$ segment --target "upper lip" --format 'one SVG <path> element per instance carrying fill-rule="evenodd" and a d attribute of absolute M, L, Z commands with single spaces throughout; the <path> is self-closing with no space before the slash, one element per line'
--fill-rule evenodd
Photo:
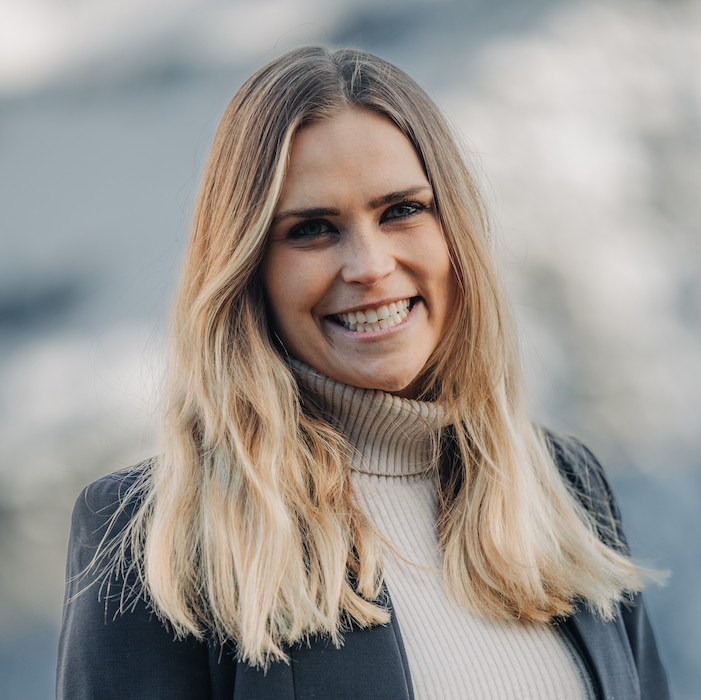
<path fill-rule="evenodd" d="M 383 300 L 365 302 L 356 306 L 337 311 L 329 315 L 333 316 L 341 314 L 354 313 L 358 311 L 369 309 L 376 309 L 384 305 L 387 305 L 405 300 L 414 298 L 414 295 L 409 295 L 405 296 L 399 296 Z"/>

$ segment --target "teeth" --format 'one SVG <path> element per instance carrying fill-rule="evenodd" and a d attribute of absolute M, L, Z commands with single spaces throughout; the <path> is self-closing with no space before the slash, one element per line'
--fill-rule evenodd
<path fill-rule="evenodd" d="M 409 312 L 410 300 L 406 299 L 386 305 L 375 308 L 370 308 L 360 311 L 337 314 L 337 319 L 348 329 L 360 333 L 388 329 L 400 324 L 407 318 Z"/>

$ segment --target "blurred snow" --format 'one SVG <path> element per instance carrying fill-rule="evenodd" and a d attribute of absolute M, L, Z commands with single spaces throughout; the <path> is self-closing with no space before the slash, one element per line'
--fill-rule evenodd
<path fill-rule="evenodd" d="M 698 455 L 701 406 L 701 201 L 697 195 L 701 175 L 701 15 L 697 5 L 682 28 L 672 21 L 666 8 L 650 6 L 632 16 L 615 5 L 584 3 L 555 10 L 537 29 L 524 36 L 495 41 L 480 54 L 469 90 L 453 89 L 442 102 L 477 146 L 496 195 L 500 237 L 517 307 L 534 352 L 569 344 L 556 358 L 541 355 L 538 379 L 556 383 L 549 389 L 576 393 L 565 414 L 551 416 L 566 427 L 584 424 L 594 433 L 612 435 L 641 467 L 652 468 L 672 448 Z M 549 401 L 546 393 L 540 398 L 546 411 Z"/>
<path fill-rule="evenodd" d="M 670 588 L 650 596 L 679 699 L 701 683 L 701 635 L 687 623 L 701 607 L 701 551 L 685 546 L 686 532 L 700 529 L 701 374 L 701 3 L 690 1 L 527 0 L 492 3 L 487 0 L 341 0 L 235 0 L 0 0 L 0 554 L 0 673 L 18 679 L 2 697 L 47 697 L 53 661 L 31 680 L 17 671 L 20 649 L 47 648 L 46 635 L 59 620 L 69 509 L 82 485 L 99 475 L 149 456 L 156 448 L 158 397 L 169 303 L 178 275 L 200 173 L 219 115 L 242 80 L 259 64 L 301 42 L 362 46 L 395 62 L 426 85 L 463 136 L 490 203 L 504 274 L 522 333 L 537 419 L 582 437 L 604 458 L 616 480 L 636 552 L 674 570 Z"/>
<path fill-rule="evenodd" d="M 330 2 L 323 0 L 173 0 L 74 0 L 67 2 L 52 0 L 3 0 L 0 28 L 0 93 L 18 93 L 47 86 L 60 80 L 79 81 L 86 78 L 123 76 L 143 72 L 145 65 L 167 63 L 202 66 L 228 65 L 252 57 L 259 59 L 267 51 L 277 54 L 292 44 L 316 40 L 342 24 L 350 16 L 378 6 L 373 0 Z M 442 5 L 441 0 L 383 0 L 382 8 L 409 13 L 413 5 Z"/>

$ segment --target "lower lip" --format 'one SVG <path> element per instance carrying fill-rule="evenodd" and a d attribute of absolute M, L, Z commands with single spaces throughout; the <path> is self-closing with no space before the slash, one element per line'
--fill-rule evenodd
<path fill-rule="evenodd" d="M 415 316 L 415 311 L 423 304 L 422 300 L 417 299 L 411 308 L 407 316 L 401 323 L 390 328 L 367 332 L 359 332 L 348 329 L 332 320 L 326 320 L 333 328 L 341 333 L 346 337 L 351 338 L 359 342 L 367 342 L 387 337 L 403 330 L 411 323 Z"/>

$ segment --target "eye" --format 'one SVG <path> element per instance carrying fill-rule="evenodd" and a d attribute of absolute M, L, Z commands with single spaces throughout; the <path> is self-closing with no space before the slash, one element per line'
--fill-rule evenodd
<path fill-rule="evenodd" d="M 299 240 L 312 239 L 326 235 L 336 231 L 328 222 L 321 220 L 308 220 L 294 226 L 288 233 L 288 238 Z"/>
<path fill-rule="evenodd" d="M 417 202 L 406 201 L 395 204 L 390 207 L 383 213 L 381 221 L 383 222 L 410 217 L 420 213 L 426 210 L 426 206 Z"/>

